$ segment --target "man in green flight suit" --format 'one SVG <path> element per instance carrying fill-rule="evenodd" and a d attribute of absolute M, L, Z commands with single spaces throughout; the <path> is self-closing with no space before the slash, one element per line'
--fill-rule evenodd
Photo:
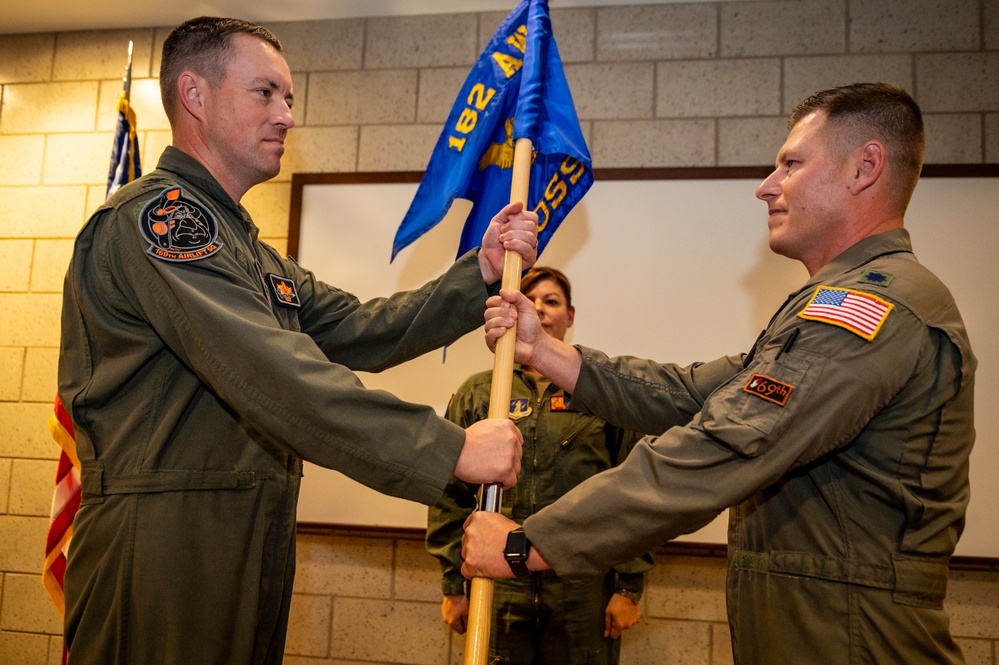
<path fill-rule="evenodd" d="M 296 507 L 303 460 L 334 468 L 383 493 L 434 504 L 453 474 L 468 481 L 513 484 L 520 466 L 521 434 L 509 420 L 493 419 L 461 430 L 426 406 L 404 402 L 385 392 L 366 390 L 351 370 L 375 371 L 409 360 L 481 326 L 485 298 L 497 288 L 506 249 L 520 253 L 528 266 L 536 260 L 536 216 L 512 204 L 493 218 L 480 248 L 460 258 L 446 274 L 418 290 L 366 302 L 326 284 L 258 239 L 258 230 L 240 201 L 248 189 L 279 174 L 286 134 L 294 126 L 292 79 L 279 39 L 260 26 L 234 19 L 203 17 L 182 24 L 165 39 L 160 75 L 163 102 L 173 130 L 173 145 L 165 150 L 155 171 L 119 189 L 90 219 L 78 236 L 65 284 L 58 392 L 74 422 L 83 491 L 66 572 L 65 638 L 71 664 L 282 663 L 295 566 Z"/>
<path fill-rule="evenodd" d="M 774 171 L 756 190 L 768 208 L 769 245 L 774 252 L 803 262 L 811 278 L 787 299 L 748 354 L 682 367 L 574 348 L 541 333 L 530 303 L 507 292 L 487 309 L 487 340 L 494 340 L 518 320 L 516 360 L 534 365 L 571 394 L 573 406 L 643 432 L 653 423 L 664 425 L 662 435 L 641 441 L 621 466 L 592 478 L 523 523 L 532 547 L 525 559 L 530 571 L 551 567 L 565 577 L 593 577 L 619 561 L 698 527 L 729 507 L 728 615 L 736 664 L 962 664 L 944 608 L 949 561 L 962 530 L 969 497 L 969 456 L 974 441 L 973 390 L 976 364 L 960 313 L 946 286 L 916 260 L 902 218 L 921 172 L 924 138 L 920 108 L 905 91 L 886 84 L 857 84 L 815 93 L 794 110 Z M 463 574 L 493 577 L 511 576 L 503 551 L 516 525 L 493 513 L 476 513 L 465 526 Z"/>

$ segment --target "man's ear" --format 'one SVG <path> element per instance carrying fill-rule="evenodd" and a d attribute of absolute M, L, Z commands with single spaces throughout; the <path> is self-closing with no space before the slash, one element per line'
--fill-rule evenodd
<path fill-rule="evenodd" d="M 870 140 L 855 152 L 855 161 L 856 170 L 851 186 L 851 193 L 858 194 L 874 184 L 883 175 L 886 164 L 886 157 L 884 145 L 880 142 L 875 140 Z"/>
<path fill-rule="evenodd" d="M 183 71 L 177 79 L 178 97 L 181 105 L 189 114 L 200 120 L 204 119 L 204 94 L 207 89 L 207 82 L 202 78 L 196 74 L 190 71 Z"/>

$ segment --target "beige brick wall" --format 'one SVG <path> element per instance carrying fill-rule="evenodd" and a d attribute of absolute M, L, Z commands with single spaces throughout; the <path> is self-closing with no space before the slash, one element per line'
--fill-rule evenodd
<path fill-rule="evenodd" d="M 768 165 L 785 134 L 784 116 L 802 96 L 817 89 L 864 79 L 886 80 L 909 88 L 924 108 L 928 131 L 927 162 L 999 163 L 999 0 L 776 0 L 552 10 L 554 29 L 586 137 L 597 167 Z M 57 452 L 45 429 L 55 385 L 61 283 L 75 233 L 103 197 L 117 97 L 128 39 L 135 42 L 132 100 L 137 113 L 144 170 L 151 170 L 170 137 L 157 86 L 160 47 L 169 27 L 0 37 L 0 432 L 0 662 L 39 665 L 60 662 L 59 618 L 42 590 L 38 577 Z M 289 137 L 282 173 L 244 198 L 268 241 L 286 248 L 291 173 L 423 169 L 459 85 L 504 14 L 490 13 L 269 24 L 285 42 L 294 77 L 298 126 Z M 410 536 L 332 533 L 302 535 L 287 662 L 296 665 L 345 662 L 446 664 L 459 662 L 463 646 L 440 622 L 435 564 Z M 730 664 L 723 598 L 724 561 L 712 557 L 661 556 L 643 603 L 644 619 L 624 640 L 624 663 Z M 999 574 L 994 571 L 955 570 L 947 607 L 969 662 L 975 665 L 997 665 Z"/>

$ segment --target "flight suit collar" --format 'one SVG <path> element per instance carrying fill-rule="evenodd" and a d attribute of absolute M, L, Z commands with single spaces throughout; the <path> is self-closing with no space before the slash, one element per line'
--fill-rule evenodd
<path fill-rule="evenodd" d="M 899 228 L 882 233 L 869 236 L 851 246 L 820 269 L 809 281 L 805 288 L 828 281 L 837 276 L 854 270 L 878 257 L 899 252 L 912 252 L 911 240 L 908 230 L 903 228 Z"/>
<path fill-rule="evenodd" d="M 157 165 L 157 169 L 167 172 L 177 177 L 190 182 L 201 191 L 210 196 L 214 204 L 228 209 L 236 219 L 242 219 L 246 229 L 252 241 L 256 241 L 259 231 L 242 205 L 236 204 L 225 190 L 205 166 L 189 155 L 173 146 L 167 146 L 161 156 Z"/>
<path fill-rule="evenodd" d="M 765 328 L 759 335 L 749 353 L 744 356 L 743 367 L 748 367 L 755 357 L 757 348 L 775 322 L 787 306 L 803 293 L 813 291 L 817 285 L 833 281 L 840 275 L 854 270 L 880 256 L 901 252 L 912 252 L 910 235 L 906 229 L 900 228 L 865 238 L 851 246 L 824 266 L 802 286 L 789 294 L 785 301 L 776 311 Z"/>

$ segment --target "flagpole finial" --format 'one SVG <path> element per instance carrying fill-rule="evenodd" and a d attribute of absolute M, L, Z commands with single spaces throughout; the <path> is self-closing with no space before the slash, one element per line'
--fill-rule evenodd
<path fill-rule="evenodd" d="M 129 39 L 128 50 L 128 60 L 124 77 L 123 78 L 123 94 L 126 101 L 130 101 L 130 90 L 132 73 L 133 53 L 133 41 Z"/>

